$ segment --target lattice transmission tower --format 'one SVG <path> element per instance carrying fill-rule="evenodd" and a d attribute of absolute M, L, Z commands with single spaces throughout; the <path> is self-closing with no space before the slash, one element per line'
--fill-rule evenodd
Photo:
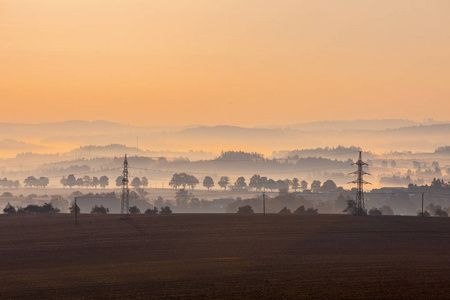
<path fill-rule="evenodd" d="M 364 205 L 364 195 L 363 188 L 364 184 L 371 184 L 363 179 L 363 175 L 371 175 L 363 170 L 363 166 L 368 166 L 368 164 L 362 161 L 362 151 L 359 151 L 359 158 L 357 162 L 352 165 L 357 165 L 358 167 L 357 171 L 356 171 L 350 174 L 354 174 L 358 175 L 356 180 L 351 182 L 352 183 L 356 183 L 357 185 L 357 190 L 355 208 L 354 214 L 357 215 L 365 215 L 366 211 Z"/>
<path fill-rule="evenodd" d="M 124 162 L 123 167 L 123 172 L 122 177 L 123 177 L 122 182 L 122 186 L 121 205 L 121 214 L 129 214 L 129 196 L 128 175 L 128 168 L 127 155 L 125 154 Z"/>

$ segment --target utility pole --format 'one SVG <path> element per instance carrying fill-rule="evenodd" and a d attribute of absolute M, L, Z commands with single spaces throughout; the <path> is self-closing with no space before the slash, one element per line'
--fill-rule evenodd
<path fill-rule="evenodd" d="M 74 208 L 75 218 L 75 222 L 76 226 L 78 224 L 77 221 L 77 216 L 78 212 L 77 209 L 78 211 L 77 207 L 78 209 L 77 202 L 77 197 L 75 197 L 74 200 Z"/>
<path fill-rule="evenodd" d="M 121 206 L 121 214 L 124 215 L 128 215 L 129 213 L 129 197 L 128 176 L 128 168 L 127 155 L 125 154 L 124 162 L 123 167 L 123 172 L 122 177 L 123 175 L 122 185 Z"/>
<path fill-rule="evenodd" d="M 424 214 L 424 192 L 422 192 L 422 210 L 421 215 L 423 218 Z"/>
<path fill-rule="evenodd" d="M 363 180 L 363 175 L 371 175 L 363 170 L 363 166 L 368 166 L 368 164 L 362 161 L 362 151 L 359 151 L 359 158 L 357 162 L 352 165 L 357 165 L 358 167 L 357 171 L 356 171 L 350 174 L 354 174 L 358 175 L 356 180 L 351 182 L 352 183 L 356 183 L 357 185 L 357 190 L 355 208 L 355 215 L 365 215 L 364 199 L 364 195 L 363 188 L 364 184 L 370 184 L 370 183 Z"/>
<path fill-rule="evenodd" d="M 265 189 L 263 192 L 263 214 L 265 217 L 265 198 L 266 194 L 265 193 Z"/>

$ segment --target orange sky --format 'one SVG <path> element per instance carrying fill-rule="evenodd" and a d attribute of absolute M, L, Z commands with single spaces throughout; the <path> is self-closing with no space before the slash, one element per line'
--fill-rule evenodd
<path fill-rule="evenodd" d="M 75 0 L 0 0 L 0 99 L 3 112 L 1 122 L 48 122 L 72 119 L 95 120 L 100 119 L 140 125 L 230 124 L 243 125 L 285 124 L 328 119 L 389 118 L 407 118 L 415 120 L 431 117 L 449 121 L 450 101 L 450 1 L 379 0 L 315 1 L 285 0 L 272 1 L 258 0 L 182 0 L 147 1 Z"/>

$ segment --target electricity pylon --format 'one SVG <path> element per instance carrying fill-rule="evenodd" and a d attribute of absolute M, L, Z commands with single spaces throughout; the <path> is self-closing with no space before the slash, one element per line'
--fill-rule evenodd
<path fill-rule="evenodd" d="M 127 155 L 125 154 L 124 162 L 123 167 L 123 172 L 122 177 L 123 177 L 122 182 L 122 186 L 121 205 L 121 214 L 129 214 L 129 196 L 128 175 L 128 168 Z"/>
<path fill-rule="evenodd" d="M 364 195 L 363 188 L 364 184 L 372 184 L 368 182 L 363 180 L 363 175 L 371 175 L 363 170 L 363 165 L 368 166 L 368 164 L 362 161 L 362 151 L 360 151 L 359 154 L 359 158 L 357 162 L 351 165 L 357 165 L 358 167 L 357 171 L 350 173 L 357 175 L 357 179 L 356 180 L 351 182 L 352 183 L 356 183 L 357 185 L 357 190 L 355 208 L 354 214 L 357 215 L 365 215 L 366 211 L 364 205 Z"/>

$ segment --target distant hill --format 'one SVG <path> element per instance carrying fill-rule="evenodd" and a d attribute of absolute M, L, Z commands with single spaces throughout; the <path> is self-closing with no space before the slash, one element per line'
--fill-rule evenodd
<path fill-rule="evenodd" d="M 109 145 L 124 145 L 128 147 L 127 152 L 138 155 L 149 150 L 157 157 L 163 152 L 181 156 L 191 150 L 197 154 L 204 151 L 217 154 L 223 151 L 236 151 L 257 152 L 269 157 L 273 151 L 300 149 L 312 149 L 329 147 L 359 145 L 364 152 L 407 151 L 433 151 L 438 147 L 446 144 L 450 137 L 450 123 L 430 122 L 421 123 L 408 120 L 387 119 L 379 120 L 329 121 L 306 123 L 287 126 L 245 127 L 224 125 L 212 126 L 175 126 L 169 127 L 124 125 L 116 122 L 98 121 L 91 122 L 83 121 L 72 121 L 38 124 L 22 124 L 0 123 L 0 138 L 5 140 L 13 138 L 24 144 L 7 142 L 0 146 L 0 154 L 9 156 L 24 152 L 35 151 L 53 153 L 62 153 L 79 147 L 78 152 L 104 154 L 123 153 L 123 149 L 113 148 Z M 88 145 L 93 145 L 108 148 L 80 148 Z M 16 152 L 11 153 L 5 150 Z"/>
<path fill-rule="evenodd" d="M 305 123 L 293 124 L 284 127 L 308 131 L 322 131 L 331 130 L 335 131 L 350 130 L 378 130 L 391 129 L 412 126 L 421 124 L 410 120 L 402 119 L 380 119 L 378 120 L 362 120 L 340 121 L 322 121 Z"/>

